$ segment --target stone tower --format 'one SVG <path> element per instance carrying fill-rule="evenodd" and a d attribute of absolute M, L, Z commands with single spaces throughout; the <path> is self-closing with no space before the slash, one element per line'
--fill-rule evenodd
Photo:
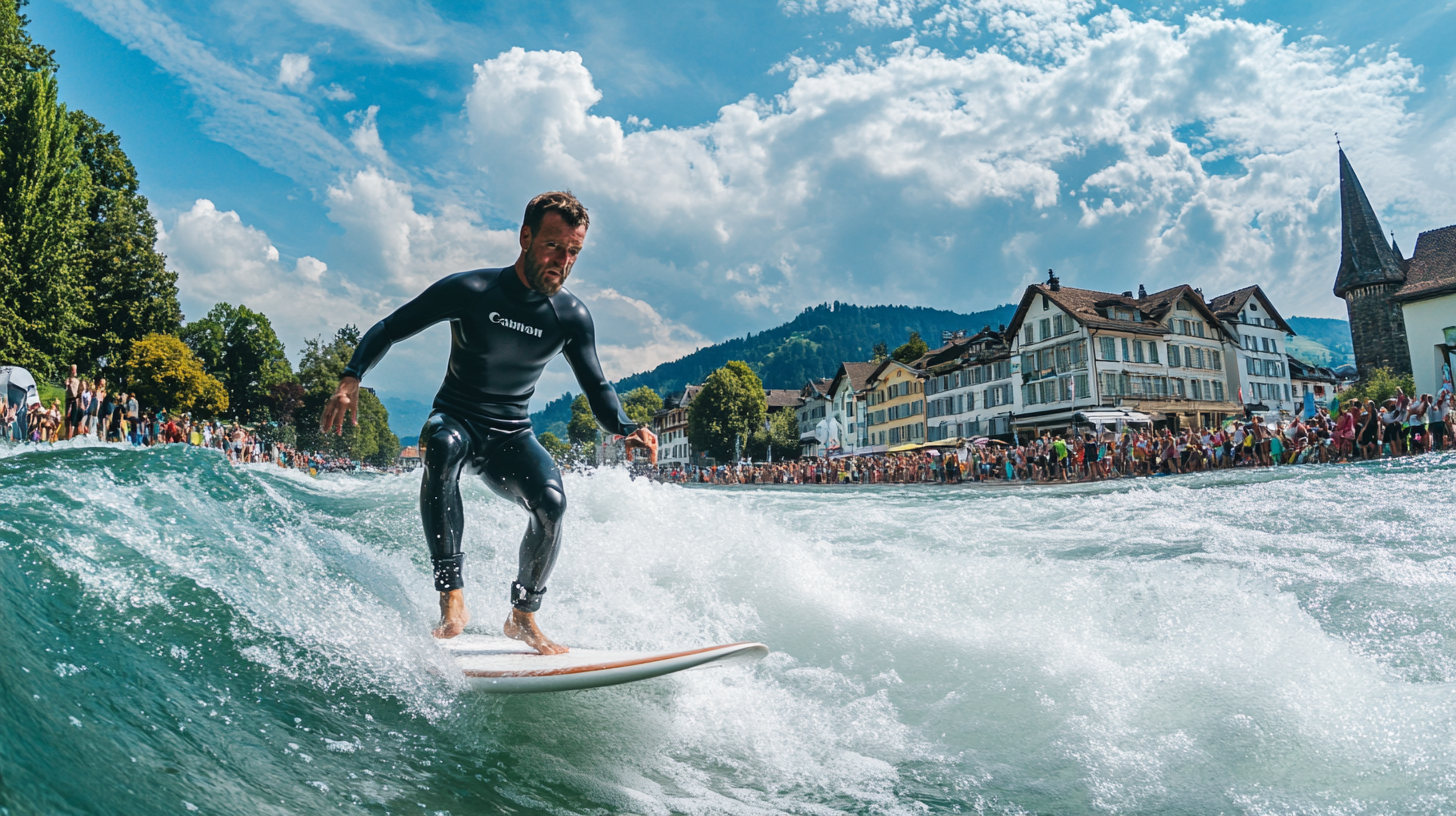
<path fill-rule="evenodd" d="M 1339 149 L 1342 220 L 1342 253 L 1334 288 L 1335 295 L 1346 300 L 1358 371 L 1363 379 L 1375 367 L 1387 367 L 1394 374 L 1410 374 L 1412 370 L 1402 310 L 1392 297 L 1406 281 L 1405 265 L 1387 242 L 1373 210 L 1344 152 Z"/>

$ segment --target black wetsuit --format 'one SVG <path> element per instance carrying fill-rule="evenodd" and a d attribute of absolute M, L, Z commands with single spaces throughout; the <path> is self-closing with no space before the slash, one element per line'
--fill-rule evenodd
<path fill-rule="evenodd" d="M 462 272 L 443 279 L 375 325 L 363 337 L 344 373 L 361 379 L 393 345 L 442 320 L 451 322 L 452 346 L 447 373 L 419 439 L 425 473 L 421 489 L 421 514 L 433 561 L 436 589 L 444 592 L 463 587 L 461 542 L 463 514 L 457 479 L 465 466 L 480 474 L 494 492 L 519 504 L 532 515 L 520 549 L 519 572 L 511 593 L 515 608 L 536 611 L 559 548 L 565 501 L 559 469 L 532 433 L 527 408 L 542 370 L 558 353 L 564 353 L 598 421 L 610 433 L 628 435 L 638 427 L 625 413 L 613 388 L 605 379 L 597 357 L 592 319 L 583 302 L 564 289 L 549 297 L 523 285 L 513 267 Z"/>

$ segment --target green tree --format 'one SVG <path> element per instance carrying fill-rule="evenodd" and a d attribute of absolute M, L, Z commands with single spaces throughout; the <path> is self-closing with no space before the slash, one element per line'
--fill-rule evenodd
<path fill-rule="evenodd" d="M 874 344 L 872 352 L 872 361 L 877 363 L 882 361 L 889 357 L 888 345 L 885 342 L 881 341 Z"/>
<path fill-rule="evenodd" d="M 707 376 L 702 388 L 689 407 L 688 436 L 691 446 L 719 460 L 732 460 L 739 437 L 745 444 L 750 442 L 754 431 L 762 428 L 767 409 L 767 403 L 761 380 L 745 362 L 731 361 Z"/>
<path fill-rule="evenodd" d="M 199 417 L 218 416 L 228 409 L 227 395 L 220 382 L 206 373 L 200 362 L 186 345 L 176 336 L 161 334 L 152 334 L 134 342 L 128 353 L 124 370 L 129 388 L 136 393 L 144 405 L 176 411 L 190 412 Z"/>
<path fill-rule="evenodd" d="M 1385 366 L 1371 369 L 1367 377 L 1345 391 L 1337 395 L 1342 406 L 1356 399 L 1361 401 L 1372 400 L 1379 404 L 1395 396 L 1397 388 L 1403 390 L 1406 395 L 1415 395 L 1415 387 L 1413 374 L 1395 375 Z"/>
<path fill-rule="evenodd" d="M 910 365 L 915 360 L 926 354 L 929 350 L 928 346 L 918 332 L 911 332 L 906 343 L 896 348 L 892 355 L 894 359 L 906 365 Z"/>
<path fill-rule="evenodd" d="M 796 412 L 790 409 L 782 409 L 768 416 L 769 429 L 765 430 L 761 427 L 754 432 L 750 448 L 755 459 L 766 459 L 769 452 L 769 445 L 772 444 L 772 459 L 778 461 L 797 458 L 800 454 L 798 422 Z"/>
<path fill-rule="evenodd" d="M 29 20 L 19 11 L 28 4 L 28 0 L 0 0 L 0 88 L 4 93 L 0 100 L 0 118 L 8 119 L 14 108 L 19 89 L 30 73 L 54 73 L 56 67 L 53 52 L 33 42 L 26 30 Z"/>
<path fill-rule="evenodd" d="M 91 360 L 105 355 L 112 365 L 123 365 L 133 341 L 152 333 L 177 334 L 183 319 L 177 295 L 177 274 L 166 269 L 164 257 L 155 250 L 156 224 L 148 208 L 147 199 L 139 194 L 135 168 L 122 150 L 119 137 L 82 111 L 71 112 L 81 161 L 88 169 L 92 188 L 86 223 L 84 270 L 92 309 L 89 326 L 84 331 L 83 359 Z"/>
<path fill-rule="evenodd" d="M 663 400 L 653 389 L 647 386 L 640 386 L 624 396 L 622 402 L 625 411 L 632 420 L 640 425 L 650 425 L 653 415 L 663 407 Z"/>
<path fill-rule="evenodd" d="M 565 461 L 571 452 L 571 446 L 551 432 L 544 432 L 538 436 L 538 440 L 550 455 L 558 462 Z"/>
<path fill-rule="evenodd" d="M 381 466 L 389 465 L 397 458 L 400 448 L 398 437 L 389 429 L 387 410 L 370 388 L 360 388 L 358 425 L 345 421 L 343 435 L 323 434 L 318 428 L 323 408 L 335 389 L 359 340 L 359 333 L 355 327 L 347 326 L 338 331 L 333 339 L 325 343 L 320 337 L 308 340 L 298 368 L 298 378 L 305 391 L 302 403 L 294 414 L 299 448 L 341 456 Z"/>
<path fill-rule="evenodd" d="M 578 395 L 571 404 L 571 418 L 567 430 L 569 442 L 573 445 L 594 445 L 598 438 L 599 430 L 596 420 L 591 411 L 587 398 L 583 395 Z"/>
<path fill-rule="evenodd" d="M 76 146 L 76 129 L 64 106 L 57 102 L 57 81 L 46 72 L 26 73 L 14 100 L 5 100 L 6 114 L 0 126 L 0 354 L 8 362 L 28 366 L 44 377 L 52 376 L 84 350 L 84 336 L 91 303 L 84 276 L 87 212 L 91 191 L 90 177 Z"/>
<path fill-rule="evenodd" d="M 292 381 L 294 377 L 282 343 L 278 338 L 266 316 L 243 306 L 234 307 L 226 303 L 219 303 L 203 318 L 188 324 L 182 331 L 182 336 L 210 373 L 223 382 L 228 391 L 230 403 L 236 415 L 252 422 L 267 418 L 271 388 Z M 350 345 L 358 344 L 356 336 Z"/>

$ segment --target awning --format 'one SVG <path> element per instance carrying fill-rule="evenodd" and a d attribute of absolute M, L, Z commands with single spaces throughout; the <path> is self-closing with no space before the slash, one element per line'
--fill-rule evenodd
<path fill-rule="evenodd" d="M 1154 419 L 1151 414 L 1123 409 L 1079 411 L 1073 415 L 1073 421 L 1078 424 L 1087 424 L 1097 426 L 1123 424 L 1151 424 Z"/>

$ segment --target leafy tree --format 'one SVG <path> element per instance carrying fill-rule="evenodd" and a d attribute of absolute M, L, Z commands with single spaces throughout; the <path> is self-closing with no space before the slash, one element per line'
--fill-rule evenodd
<path fill-rule="evenodd" d="M 0 119 L 8 121 L 15 108 L 21 87 L 31 73 L 54 73 L 57 66 L 54 60 L 53 52 L 33 42 L 26 30 L 29 20 L 19 11 L 27 4 L 27 0 L 0 0 L 0 92 Z"/>
<path fill-rule="evenodd" d="M 772 458 L 776 461 L 796 458 L 800 455 L 799 432 L 796 411 L 785 409 L 769 415 L 769 429 L 765 430 L 761 427 L 754 432 L 750 445 L 751 455 L 756 459 L 767 459 L 770 442 L 772 446 Z"/>
<path fill-rule="evenodd" d="M 83 351 L 90 304 L 84 278 L 86 221 L 92 183 L 76 145 L 76 129 L 65 108 L 57 102 L 57 81 L 48 73 L 27 73 L 17 89 L 6 88 L 7 95 L 18 89 L 17 98 L 4 101 L 5 117 L 0 126 L 0 347 L 6 361 L 30 367 L 44 377 L 52 375 Z"/>
<path fill-rule="evenodd" d="M 133 341 L 152 333 L 177 334 L 183 319 L 177 295 L 177 274 L 166 269 L 164 257 L 155 250 L 156 226 L 145 197 L 139 194 L 135 168 L 121 149 L 119 137 L 95 119 L 78 110 L 70 113 L 81 161 L 89 171 L 92 192 L 87 215 L 84 270 L 93 308 L 89 326 L 82 333 L 85 338 L 84 360 L 107 356 L 113 365 L 123 365 Z"/>
<path fill-rule="evenodd" d="M 735 453 L 735 445 L 740 437 L 744 443 L 750 442 L 754 431 L 761 428 L 767 411 L 767 403 L 761 380 L 745 362 L 731 361 L 707 377 L 700 391 L 689 407 L 688 436 L 691 445 L 719 460 L 731 460 Z"/>
<path fill-rule="evenodd" d="M 292 381 L 271 385 L 264 401 L 272 418 L 283 424 L 291 424 L 293 420 L 293 414 L 302 404 L 306 392 L 302 385 L 296 382 Z"/>
<path fill-rule="evenodd" d="M 271 387 L 294 380 L 284 347 L 266 316 L 243 306 L 234 307 L 226 303 L 219 303 L 203 318 L 187 325 L 181 334 L 211 373 L 223 382 L 229 393 L 230 404 L 236 415 L 255 421 L 264 418 L 269 403 Z M 358 343 L 355 336 L 351 345 Z"/>
<path fill-rule="evenodd" d="M 888 346 L 885 342 L 881 341 L 874 344 L 872 354 L 871 360 L 876 363 L 881 362 L 889 356 Z"/>
<path fill-rule="evenodd" d="M 662 408 L 663 400 L 654 390 L 647 386 L 640 386 L 623 397 L 622 402 L 625 411 L 631 419 L 641 425 L 649 425 L 654 414 Z"/>
<path fill-rule="evenodd" d="M 915 360 L 929 352 L 929 347 L 918 332 L 911 332 L 906 343 L 896 348 L 892 355 L 894 359 L 909 366 Z"/>
<path fill-rule="evenodd" d="M 591 445 L 597 441 L 599 432 L 596 420 L 592 413 L 585 394 L 576 396 L 571 405 L 571 419 L 568 425 L 568 439 L 572 445 Z"/>
<path fill-rule="evenodd" d="M 358 426 L 346 420 L 343 435 L 323 433 L 318 429 L 323 408 L 334 391 L 360 338 L 357 329 L 349 325 L 339 330 L 333 339 L 326 343 L 320 337 L 308 340 L 298 368 L 299 381 L 305 390 L 301 405 L 294 414 L 299 446 L 303 449 L 344 456 L 382 466 L 390 464 L 397 458 L 400 448 L 398 437 L 389 429 L 387 410 L 370 388 L 360 388 Z"/>
<path fill-rule="evenodd" d="M 538 436 L 538 440 L 546 450 L 557 462 L 565 461 L 571 452 L 571 446 L 562 440 L 553 433 L 549 432 L 545 432 Z"/>
<path fill-rule="evenodd" d="M 152 334 L 134 342 L 128 353 L 124 370 L 129 388 L 138 394 L 140 401 L 148 405 L 175 411 L 191 412 L 198 417 L 221 415 L 228 409 L 228 397 L 221 383 L 204 371 L 200 361 L 180 339 L 172 335 Z"/>
<path fill-rule="evenodd" d="M 1406 395 L 1415 395 L 1415 384 L 1412 374 L 1394 375 L 1387 367 L 1376 367 L 1371 370 L 1365 379 L 1338 395 L 1341 406 L 1357 399 L 1363 401 L 1372 400 L 1379 404 L 1395 396 L 1397 388 L 1403 390 Z"/>

